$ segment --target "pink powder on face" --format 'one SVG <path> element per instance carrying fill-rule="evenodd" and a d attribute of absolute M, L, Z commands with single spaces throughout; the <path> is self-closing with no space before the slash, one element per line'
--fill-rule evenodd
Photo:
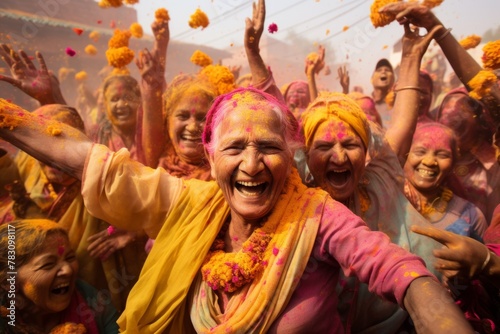
<path fill-rule="evenodd" d="M 279 253 L 279 249 L 275 247 L 273 249 L 273 255 L 275 255 L 275 256 Z"/>
<path fill-rule="evenodd" d="M 63 255 L 65 251 L 65 247 L 63 245 L 59 245 L 61 246 L 58 246 L 58 254 L 59 256 Z"/>

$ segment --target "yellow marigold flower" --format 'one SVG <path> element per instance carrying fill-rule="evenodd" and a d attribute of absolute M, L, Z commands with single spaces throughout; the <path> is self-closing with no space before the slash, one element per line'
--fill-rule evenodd
<path fill-rule="evenodd" d="M 196 50 L 193 54 L 190 59 L 190 61 L 196 65 L 201 66 L 199 67 L 204 67 L 212 64 L 213 62 L 211 58 L 211 57 L 199 50 Z"/>
<path fill-rule="evenodd" d="M 160 8 L 155 11 L 155 19 L 158 21 L 169 21 L 170 19 L 168 11 L 164 8 Z"/>
<path fill-rule="evenodd" d="M 209 20 L 206 14 L 198 8 L 190 17 L 189 24 L 190 27 L 195 29 L 199 27 L 202 27 L 202 29 L 206 28 L 209 24 Z"/>
<path fill-rule="evenodd" d="M 475 47 L 480 44 L 481 40 L 481 37 L 477 35 L 470 35 L 463 39 L 459 42 L 461 46 L 467 50 Z"/>
<path fill-rule="evenodd" d="M 114 35 L 112 36 L 108 42 L 108 47 L 111 48 L 115 48 L 128 47 L 129 43 L 129 40 L 131 36 L 132 35 L 130 31 L 123 31 L 119 29 L 115 29 L 114 31 Z"/>
<path fill-rule="evenodd" d="M 97 42 L 98 41 L 100 37 L 100 33 L 97 31 L 93 31 L 89 33 L 89 38 L 95 42 Z"/>
<path fill-rule="evenodd" d="M 491 71 L 486 70 L 482 70 L 471 79 L 467 84 L 472 90 L 469 92 L 469 96 L 475 99 L 479 100 L 490 92 L 491 87 L 498 81 L 497 76 Z"/>
<path fill-rule="evenodd" d="M 62 82 L 66 80 L 71 74 L 75 72 L 75 70 L 71 68 L 61 67 L 58 72 L 58 78 L 60 82 Z"/>
<path fill-rule="evenodd" d="M 120 0 L 100 0 L 99 4 L 98 2 L 99 7 L 104 8 L 114 7 L 118 7 L 122 6 L 122 1 Z"/>
<path fill-rule="evenodd" d="M 142 38 L 143 36 L 143 29 L 141 25 L 139 23 L 135 22 L 136 23 L 132 23 L 129 29 L 131 33 L 131 35 L 137 38 Z"/>
<path fill-rule="evenodd" d="M 220 65 L 208 65 L 201 70 L 200 75 L 206 77 L 210 83 L 212 83 L 215 88 L 218 95 L 228 93 L 236 88 L 235 83 L 234 75 L 226 66 Z"/>
<path fill-rule="evenodd" d="M 427 7 L 432 8 L 439 6 L 444 0 L 424 0 L 422 4 Z"/>
<path fill-rule="evenodd" d="M 123 3 L 130 5 L 135 5 L 133 4 L 139 3 L 139 0 L 123 0 Z"/>
<path fill-rule="evenodd" d="M 483 64 L 485 69 L 496 69 L 500 68 L 500 40 L 496 40 L 498 41 L 492 41 L 487 43 L 483 48 L 483 53 L 484 51 L 482 58 Z"/>
<path fill-rule="evenodd" d="M 97 50 L 95 46 L 91 44 L 90 44 L 86 46 L 84 50 L 86 54 L 92 55 L 96 55 L 97 54 Z"/>
<path fill-rule="evenodd" d="M 86 80 L 87 78 L 87 73 L 85 71 L 81 71 L 75 74 L 75 80 L 80 81 L 80 82 Z"/>
<path fill-rule="evenodd" d="M 126 67 L 121 67 L 119 68 L 114 68 L 109 75 L 130 75 L 130 72 L 128 68 Z"/>
<path fill-rule="evenodd" d="M 375 0 L 372 4 L 370 10 L 370 18 L 372 23 L 374 27 L 382 27 L 394 21 L 396 16 L 394 14 L 380 13 L 379 12 L 380 9 L 384 6 L 388 4 L 397 2 L 400 0 Z"/>
<path fill-rule="evenodd" d="M 116 48 L 111 48 L 106 51 L 106 57 L 108 61 L 109 65 L 110 65 L 116 68 L 120 68 L 125 66 L 129 64 L 134 58 L 134 52 L 127 47 L 125 45 L 124 47 Z"/>

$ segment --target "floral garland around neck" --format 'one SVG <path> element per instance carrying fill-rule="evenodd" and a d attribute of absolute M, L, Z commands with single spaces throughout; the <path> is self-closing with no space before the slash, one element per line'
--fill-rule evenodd
<path fill-rule="evenodd" d="M 213 243 L 201 269 L 203 279 L 212 289 L 227 292 L 233 292 L 250 282 L 259 274 L 264 270 L 268 262 L 264 260 L 264 254 L 273 236 L 258 227 L 252 234 L 249 239 L 244 242 L 240 251 L 233 253 L 228 253 L 224 252 L 225 243 L 224 238 L 229 224 L 225 224 L 217 236 Z"/>
<path fill-rule="evenodd" d="M 434 199 L 431 203 L 427 203 L 420 206 L 420 210 L 419 210 L 424 217 L 429 218 L 430 215 L 436 212 L 444 213 L 447 209 L 448 203 L 453 197 L 453 193 L 448 187 L 443 187 L 442 191 L 440 196 Z"/>

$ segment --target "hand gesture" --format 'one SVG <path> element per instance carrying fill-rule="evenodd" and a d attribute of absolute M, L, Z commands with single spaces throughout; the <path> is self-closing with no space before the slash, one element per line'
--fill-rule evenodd
<path fill-rule="evenodd" d="M 446 246 L 441 249 L 436 249 L 432 252 L 437 259 L 434 265 L 436 270 L 440 271 L 447 280 L 451 282 L 451 279 L 460 278 L 470 279 L 479 275 L 483 269 L 483 265 L 488 257 L 489 251 L 485 245 L 469 237 L 463 236 L 430 226 L 412 226 L 411 230 L 416 233 L 427 236 Z"/>
<path fill-rule="evenodd" d="M 344 95 L 349 93 L 350 78 L 349 73 L 346 69 L 346 68 L 345 64 L 344 66 L 339 66 L 338 70 L 337 70 L 340 84 L 342 87 Z"/>
<path fill-rule="evenodd" d="M 306 61 L 305 72 L 307 76 L 317 74 L 324 68 L 325 64 L 324 60 L 325 56 L 325 50 L 324 46 L 320 45 L 319 44 L 318 51 L 318 57 L 313 59 L 306 58 Z"/>
<path fill-rule="evenodd" d="M 401 24 L 411 23 L 413 25 L 420 27 L 424 27 L 428 31 L 432 30 L 435 26 L 442 25 L 442 24 L 439 20 L 427 6 L 419 4 L 418 2 L 395 2 L 387 5 L 380 9 L 380 13 L 386 13 L 396 15 L 396 20 Z"/>
<path fill-rule="evenodd" d="M 244 43 L 246 48 L 256 53 L 260 53 L 259 47 L 260 39 L 262 35 L 264 27 L 265 15 L 266 15 L 265 2 L 264 0 L 258 0 L 258 4 L 253 3 L 253 12 L 252 19 L 246 17 L 245 23 L 246 23 Z"/>
<path fill-rule="evenodd" d="M 57 97 L 60 93 L 58 81 L 52 73 L 48 71 L 46 64 L 43 57 L 40 52 L 36 51 L 36 58 L 40 66 L 39 71 L 32 61 L 24 51 L 16 52 L 6 44 L 0 44 L 0 55 L 2 59 L 8 66 L 12 76 L 6 76 L 0 75 L 0 80 L 4 81 L 18 88 L 28 95 L 39 101 L 41 104 L 62 103 Z"/>
<path fill-rule="evenodd" d="M 91 257 L 100 258 L 103 262 L 110 257 L 114 252 L 123 248 L 131 242 L 135 240 L 136 236 L 136 232 L 130 232 L 121 229 L 117 229 L 111 234 L 108 233 L 108 230 L 104 230 L 93 235 L 86 240 L 90 243 L 87 249 Z"/>
<path fill-rule="evenodd" d="M 152 55 L 158 60 L 160 67 L 165 71 L 166 61 L 166 53 L 168 45 L 170 38 L 169 26 L 168 21 L 164 20 L 155 20 L 151 26 L 152 31 L 155 38 Z"/>
<path fill-rule="evenodd" d="M 146 47 L 144 50 L 140 51 L 138 56 L 135 60 L 136 65 L 138 68 L 141 75 L 142 81 L 151 86 L 159 85 L 162 86 L 164 81 L 164 71 L 160 63 L 157 58 L 152 55 Z"/>
<path fill-rule="evenodd" d="M 404 23 L 404 27 L 405 33 L 402 40 L 402 57 L 409 57 L 412 55 L 419 57 L 417 58 L 421 60 L 435 34 L 438 30 L 442 28 L 442 25 L 438 25 L 433 27 L 426 35 L 420 37 L 418 27 L 416 27 L 412 30 L 408 22 Z"/>

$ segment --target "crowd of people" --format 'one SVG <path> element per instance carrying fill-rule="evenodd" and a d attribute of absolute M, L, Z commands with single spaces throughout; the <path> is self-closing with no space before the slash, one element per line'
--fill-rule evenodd
<path fill-rule="evenodd" d="M 135 60 L 141 78 L 110 69 L 91 99 L 82 89 L 76 106 L 68 105 L 55 78 L 38 51 L 34 62 L 26 53 L 1 44 L 0 55 L 12 74 L 0 77 L 40 103 L 39 109 L 27 111 L 0 96 L 0 281 L 0 325 L 8 333 L 494 333 L 500 331 L 500 162 L 495 144 L 500 124 L 500 85 L 493 85 L 483 99 L 471 98 L 469 82 L 482 69 L 429 8 L 417 2 L 397 2 L 384 6 L 379 13 L 393 16 L 403 27 L 402 54 L 397 74 L 387 58 L 377 61 L 372 77 L 373 91 L 369 96 L 356 87 L 351 93 L 349 73 L 345 66 L 337 69 L 343 92 L 320 91 L 314 79 L 325 66 L 325 47 L 319 46 L 317 58 L 306 59 L 305 78 L 278 86 L 259 48 L 266 15 L 265 0 L 258 0 L 246 22 L 244 42 L 250 73 L 242 80 L 218 85 L 206 71 L 176 76 L 171 82 L 164 81 L 170 35 L 167 19 L 153 22 L 155 41 L 151 51 L 144 49 Z M 434 107 L 436 82 L 421 64 L 430 43 L 437 43 L 462 84 L 449 90 Z"/>

